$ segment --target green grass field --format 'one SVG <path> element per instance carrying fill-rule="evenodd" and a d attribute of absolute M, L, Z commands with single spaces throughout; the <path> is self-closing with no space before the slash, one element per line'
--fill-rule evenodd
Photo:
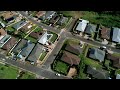
<path fill-rule="evenodd" d="M 4 65 L 0 64 L 0 79 L 16 79 L 16 78 L 18 74 L 18 69 L 14 67 L 8 65 L 8 67 Z"/>
<path fill-rule="evenodd" d="M 56 33 L 50 32 L 50 34 L 54 34 L 53 35 L 50 40 L 53 44 L 54 43 L 58 36 Z"/>
<path fill-rule="evenodd" d="M 55 70 L 62 73 L 67 74 L 67 69 L 68 71 L 69 66 L 66 66 L 68 65 L 60 61 L 57 61 L 57 64 L 55 66 Z"/>
<path fill-rule="evenodd" d="M 31 73 L 27 72 L 25 72 L 25 75 L 24 73 L 20 79 L 35 79 L 35 75 Z"/>
<path fill-rule="evenodd" d="M 41 55 L 39 60 L 42 61 L 45 57 L 47 53 L 48 52 L 43 52 L 42 55 Z"/>
<path fill-rule="evenodd" d="M 44 29 L 41 29 L 43 28 L 38 27 L 34 30 L 34 32 L 38 32 Z"/>
<path fill-rule="evenodd" d="M 34 43 L 38 42 L 37 41 L 37 40 L 29 36 L 28 35 L 25 39 L 29 40 Z"/>

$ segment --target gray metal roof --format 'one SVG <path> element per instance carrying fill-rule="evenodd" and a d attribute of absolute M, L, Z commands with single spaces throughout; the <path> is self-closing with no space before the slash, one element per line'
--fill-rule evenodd
<path fill-rule="evenodd" d="M 27 24 L 28 23 L 24 20 L 20 21 L 14 25 L 12 26 L 17 30 L 21 28 L 21 27 Z"/>
<path fill-rule="evenodd" d="M 49 19 L 53 17 L 56 12 L 54 11 L 47 11 L 45 15 L 42 17 L 45 19 Z"/>
<path fill-rule="evenodd" d="M 48 39 L 47 38 L 47 32 L 45 32 L 40 38 L 38 42 L 42 44 L 45 44 L 46 43 Z"/>
<path fill-rule="evenodd" d="M 88 24 L 85 30 L 85 33 L 90 34 L 91 34 L 96 31 L 96 29 L 97 25 L 92 24 Z"/>
<path fill-rule="evenodd" d="M 67 22 L 69 20 L 67 19 L 69 18 L 65 17 L 62 16 L 57 23 L 57 24 L 61 24 L 60 25 Z"/>
<path fill-rule="evenodd" d="M 112 40 L 116 42 L 120 43 L 120 28 L 114 28 L 113 31 L 113 35 Z"/>
<path fill-rule="evenodd" d="M 43 52 L 44 46 L 39 44 L 38 42 L 28 57 L 27 61 L 28 60 L 32 62 L 36 62 L 39 58 L 40 54 Z"/>
<path fill-rule="evenodd" d="M 27 57 L 30 53 L 35 45 L 35 44 L 31 42 L 27 42 L 23 49 L 22 50 L 20 54 L 25 57 Z"/>
<path fill-rule="evenodd" d="M 23 39 L 22 39 L 12 51 L 12 52 L 17 53 L 19 53 L 27 42 L 27 40 Z"/>
<path fill-rule="evenodd" d="M 100 62 L 104 61 L 105 53 L 105 51 L 95 48 L 91 48 L 90 51 L 89 57 L 95 59 L 99 60 Z"/>

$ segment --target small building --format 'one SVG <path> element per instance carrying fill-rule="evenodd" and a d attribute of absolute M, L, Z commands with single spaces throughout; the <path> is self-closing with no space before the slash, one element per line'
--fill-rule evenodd
<path fill-rule="evenodd" d="M 47 11 L 38 11 L 36 15 L 34 15 L 38 18 L 39 18 L 47 13 L 45 12 Z"/>
<path fill-rule="evenodd" d="M 42 16 L 42 19 L 45 20 L 49 20 L 57 13 L 54 11 L 48 11 L 45 13 L 46 14 Z"/>
<path fill-rule="evenodd" d="M 66 47 L 65 46 L 65 50 L 66 50 L 77 55 L 81 54 L 83 50 L 84 49 L 80 47 L 80 45 L 68 43 Z"/>
<path fill-rule="evenodd" d="M 8 40 L 12 37 L 9 35 L 5 35 L 0 41 L 0 48 L 2 48 L 4 44 L 8 42 Z"/>
<path fill-rule="evenodd" d="M 28 61 L 36 63 L 37 59 L 38 61 L 42 52 L 43 52 L 44 46 L 39 44 L 40 43 L 37 43 L 28 57 L 27 60 Z"/>
<path fill-rule="evenodd" d="M 120 57 L 114 56 L 111 54 L 107 54 L 107 59 L 112 61 L 112 66 L 116 68 L 119 68 L 120 70 Z"/>
<path fill-rule="evenodd" d="M 100 36 L 103 40 L 104 39 L 110 40 L 110 37 L 111 29 L 106 27 L 101 27 L 100 32 Z"/>
<path fill-rule="evenodd" d="M 9 42 L 7 42 L 3 45 L 2 49 L 9 51 L 15 44 L 17 40 L 15 39 L 17 38 L 12 37 L 7 41 Z"/>
<path fill-rule="evenodd" d="M 89 23 L 89 21 L 81 19 L 80 18 L 79 23 L 76 28 L 77 31 L 84 32 L 88 23 Z"/>
<path fill-rule="evenodd" d="M 92 24 L 88 24 L 86 27 L 84 32 L 86 33 L 84 34 L 87 34 L 91 36 L 94 32 L 96 32 L 97 25 Z"/>
<path fill-rule="evenodd" d="M 6 34 L 7 36 L 7 32 L 2 28 L 0 28 L 0 41 Z"/>
<path fill-rule="evenodd" d="M 89 57 L 95 60 L 100 60 L 98 61 L 103 62 L 105 57 L 105 51 L 104 51 L 100 49 L 94 48 L 90 48 L 88 54 L 89 52 Z"/>
<path fill-rule="evenodd" d="M 14 26 L 13 24 L 13 28 L 17 30 L 18 30 L 27 24 L 28 23 L 24 20 L 17 22 Z"/>
<path fill-rule="evenodd" d="M 108 71 L 106 71 L 102 69 L 103 70 L 98 70 L 90 66 L 87 66 L 87 74 L 91 75 L 93 78 L 98 79 L 108 79 L 109 78 L 109 74 Z"/>
<path fill-rule="evenodd" d="M 67 23 L 68 19 L 67 17 L 61 16 L 62 17 L 58 20 L 57 24 L 60 25 L 62 25 L 66 23 Z"/>
<path fill-rule="evenodd" d="M 62 56 L 61 59 L 63 61 L 68 64 L 72 66 L 75 65 L 79 65 L 80 61 L 80 58 L 78 56 L 66 51 L 64 51 Z"/>
<path fill-rule="evenodd" d="M 25 48 L 24 47 L 28 41 L 24 39 L 20 40 L 22 41 L 19 41 L 17 45 L 13 48 L 12 52 L 16 54 L 17 54 L 23 49 L 21 48 Z"/>
<path fill-rule="evenodd" d="M 23 57 L 26 57 L 24 58 L 28 57 L 28 56 L 32 50 L 34 48 L 35 44 L 29 41 L 27 42 L 26 42 L 25 46 L 24 46 L 19 54 L 20 55 Z"/>
<path fill-rule="evenodd" d="M 113 32 L 112 41 L 117 42 L 115 43 L 120 43 L 120 28 L 113 28 Z"/>

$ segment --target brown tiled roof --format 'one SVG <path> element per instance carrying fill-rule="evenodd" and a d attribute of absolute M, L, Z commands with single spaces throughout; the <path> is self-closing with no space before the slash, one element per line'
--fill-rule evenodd
<path fill-rule="evenodd" d="M 37 39 L 44 33 L 41 32 L 34 32 L 30 33 L 30 36 Z"/>
<path fill-rule="evenodd" d="M 111 60 L 113 62 L 113 66 L 117 68 L 120 68 L 120 57 L 114 56 L 112 54 L 108 54 L 107 57 L 107 59 Z"/>
<path fill-rule="evenodd" d="M 0 36 L 3 36 L 7 34 L 4 29 L 1 28 L 0 31 Z"/>
<path fill-rule="evenodd" d="M 39 18 L 45 14 L 47 12 L 45 11 L 40 11 L 35 15 Z"/>
<path fill-rule="evenodd" d="M 79 65 L 80 61 L 80 58 L 76 55 L 73 54 L 66 51 L 64 51 L 62 56 L 61 59 L 63 61 L 71 65 L 71 66 L 74 65 Z"/>
<path fill-rule="evenodd" d="M 29 23 L 28 23 L 20 29 L 20 31 L 25 32 L 25 33 L 31 29 L 28 29 L 28 26 L 31 24 Z"/>
<path fill-rule="evenodd" d="M 83 49 L 79 47 L 81 46 L 80 45 L 72 44 L 69 43 L 69 45 L 68 43 L 65 49 L 66 50 L 74 53 L 78 55 L 78 54 L 82 53 Z"/>
<path fill-rule="evenodd" d="M 6 42 L 2 48 L 8 51 L 13 47 L 17 40 L 15 39 L 17 38 L 12 37 L 7 43 Z"/>
<path fill-rule="evenodd" d="M 8 19 L 14 16 L 15 14 L 15 12 L 8 11 L 4 13 L 3 14 L 2 16 L 4 17 L 4 19 Z"/>
<path fill-rule="evenodd" d="M 101 31 L 100 35 L 101 33 L 101 38 L 109 40 L 110 38 L 110 28 L 102 27 Z"/>

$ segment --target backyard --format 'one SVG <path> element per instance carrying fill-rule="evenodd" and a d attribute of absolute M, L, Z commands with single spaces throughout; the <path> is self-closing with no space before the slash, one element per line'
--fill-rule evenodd
<path fill-rule="evenodd" d="M 66 75 L 67 73 L 67 71 L 69 67 L 67 64 L 62 62 L 63 61 L 57 61 L 55 66 L 54 69 L 56 71 L 62 73 Z"/>

